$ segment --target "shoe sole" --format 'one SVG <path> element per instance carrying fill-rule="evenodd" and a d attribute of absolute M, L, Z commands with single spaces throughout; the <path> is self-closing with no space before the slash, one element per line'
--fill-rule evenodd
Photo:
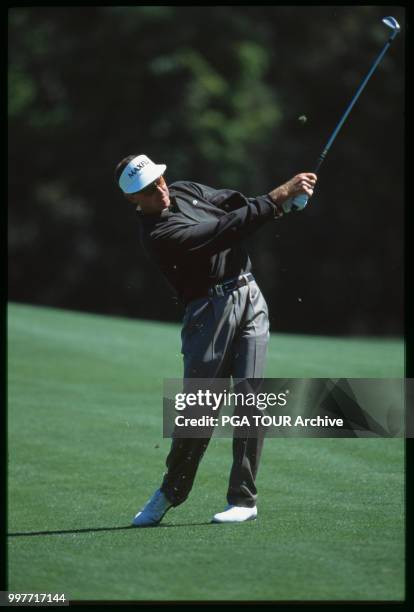
<path fill-rule="evenodd" d="M 242 521 L 221 521 L 212 519 L 211 522 L 211 524 L 238 524 L 247 522 L 257 520 L 257 516 L 253 517 L 251 517 Z"/>
<path fill-rule="evenodd" d="M 166 514 L 173 506 L 170 506 L 164 513 L 161 517 L 158 522 L 154 523 L 147 524 L 137 525 L 133 523 L 132 522 L 131 527 L 137 528 L 141 528 L 156 527 L 160 524 Z"/>

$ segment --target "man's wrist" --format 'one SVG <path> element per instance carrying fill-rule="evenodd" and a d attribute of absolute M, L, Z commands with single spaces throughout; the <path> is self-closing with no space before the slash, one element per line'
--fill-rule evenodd
<path fill-rule="evenodd" d="M 268 196 L 274 210 L 274 218 L 278 218 L 283 216 L 285 213 L 281 204 L 275 197 L 270 194 Z"/>

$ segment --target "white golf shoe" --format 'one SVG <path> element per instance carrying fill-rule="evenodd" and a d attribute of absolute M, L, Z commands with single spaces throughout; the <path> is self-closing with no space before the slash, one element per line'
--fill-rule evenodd
<path fill-rule="evenodd" d="M 228 505 L 226 509 L 223 512 L 215 514 L 212 520 L 213 523 L 238 523 L 257 519 L 257 508 L 255 505 L 253 508 L 236 506 L 232 505 Z"/>
<path fill-rule="evenodd" d="M 132 522 L 132 526 L 139 527 L 143 527 L 154 526 L 160 523 L 160 522 L 166 513 L 172 506 L 171 502 L 167 498 L 161 490 L 157 490 L 146 504 L 141 511 L 137 513 Z"/>

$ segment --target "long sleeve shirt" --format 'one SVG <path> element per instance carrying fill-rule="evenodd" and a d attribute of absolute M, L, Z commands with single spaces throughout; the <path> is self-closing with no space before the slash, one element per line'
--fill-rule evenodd
<path fill-rule="evenodd" d="M 207 295 L 208 289 L 217 284 L 251 271 L 251 262 L 242 241 L 270 220 L 280 216 L 281 212 L 268 195 L 248 198 L 236 191 L 226 189 L 218 190 L 194 182 L 181 181 L 170 184 L 169 189 L 171 203 L 168 209 L 156 214 L 145 214 L 139 210 L 141 242 L 149 257 L 154 260 L 182 302 L 186 304 L 192 300 Z"/>

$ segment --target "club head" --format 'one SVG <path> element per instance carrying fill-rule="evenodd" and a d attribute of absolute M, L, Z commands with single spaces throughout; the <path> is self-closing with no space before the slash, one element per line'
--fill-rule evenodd
<path fill-rule="evenodd" d="M 389 16 L 382 19 L 382 22 L 393 31 L 391 38 L 392 40 L 400 31 L 400 26 L 395 18 L 391 16 Z"/>

